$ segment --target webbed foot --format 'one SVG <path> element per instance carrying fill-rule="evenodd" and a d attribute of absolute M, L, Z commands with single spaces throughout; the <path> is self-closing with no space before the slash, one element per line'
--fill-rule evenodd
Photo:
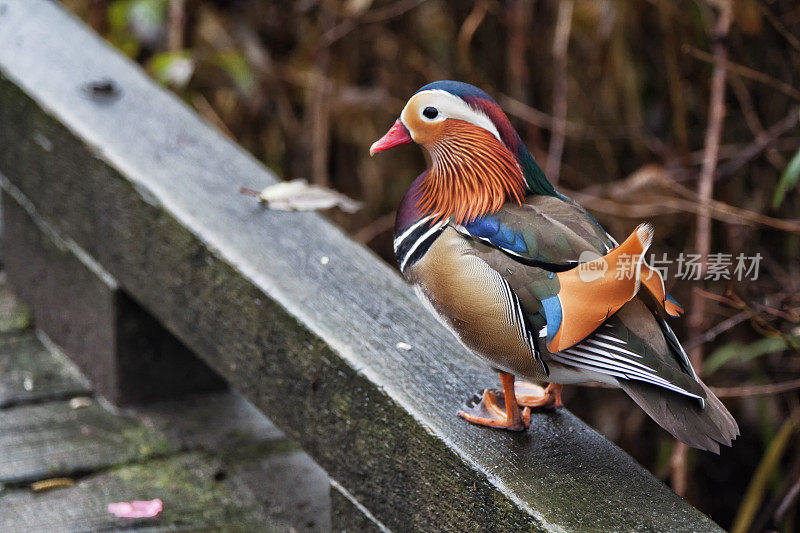
<path fill-rule="evenodd" d="M 466 410 L 459 411 L 459 416 L 475 424 L 483 425 L 495 428 L 509 429 L 515 431 L 523 431 L 529 427 L 531 412 L 528 406 L 521 410 L 517 403 L 514 391 L 514 376 L 506 373 L 500 373 L 503 388 L 503 392 L 487 389 L 483 393 L 482 397 L 478 403 L 468 402 Z"/>
<path fill-rule="evenodd" d="M 563 385 L 554 383 L 550 383 L 545 389 L 540 386 L 532 383 L 518 381 L 514 384 L 516 400 L 519 406 L 533 408 L 537 407 L 552 408 L 560 408 L 564 406 L 561 397 Z"/>

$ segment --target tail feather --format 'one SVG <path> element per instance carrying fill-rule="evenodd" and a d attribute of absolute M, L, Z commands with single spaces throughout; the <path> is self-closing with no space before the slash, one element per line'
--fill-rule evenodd
<path fill-rule="evenodd" d="M 645 383 L 628 380 L 619 380 L 619 386 L 663 428 L 679 440 L 695 448 L 719 453 L 719 444 L 730 446 L 732 441 L 740 434 L 736 421 L 716 396 L 701 382 L 699 383 L 707 395 L 704 407 L 695 399 Z"/>

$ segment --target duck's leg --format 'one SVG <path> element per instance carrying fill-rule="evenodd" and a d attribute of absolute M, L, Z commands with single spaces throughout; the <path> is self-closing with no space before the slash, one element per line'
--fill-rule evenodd
<path fill-rule="evenodd" d="M 550 383 L 545 389 L 539 386 L 529 382 L 517 381 L 515 385 L 516 400 L 519 406 L 533 408 L 537 407 L 554 408 L 560 408 L 564 406 L 561 397 L 563 385 L 554 383 Z"/>
<path fill-rule="evenodd" d="M 530 410 L 527 406 L 521 410 L 516 399 L 514 383 L 514 375 L 500 372 L 500 376 L 503 387 L 502 398 L 500 392 L 486 389 L 480 402 L 466 411 L 458 411 L 460 416 L 472 423 L 517 431 L 525 430 L 530 424 Z"/>

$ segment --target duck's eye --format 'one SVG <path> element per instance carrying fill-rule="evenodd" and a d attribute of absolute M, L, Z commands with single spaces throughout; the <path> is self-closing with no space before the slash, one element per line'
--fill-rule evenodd
<path fill-rule="evenodd" d="M 432 107 L 426 107 L 423 111 L 423 116 L 429 119 L 435 119 L 438 115 L 438 111 L 436 108 Z"/>

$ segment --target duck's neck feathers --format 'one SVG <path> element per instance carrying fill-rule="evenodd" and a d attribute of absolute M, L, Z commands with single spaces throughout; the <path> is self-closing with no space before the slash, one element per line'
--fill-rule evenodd
<path fill-rule="evenodd" d="M 497 129 L 502 142 L 516 157 L 521 168 L 526 182 L 529 194 L 534 194 L 561 197 L 561 194 L 556 191 L 547 179 L 544 172 L 532 156 L 508 118 L 498 105 L 486 94 L 481 91 L 476 94 L 467 94 L 462 97 L 469 105 L 489 117 Z"/>
<path fill-rule="evenodd" d="M 507 202 L 522 204 L 529 189 L 523 168 L 514 154 L 492 134 L 484 129 L 461 120 L 449 120 L 443 126 L 440 138 L 428 147 L 432 160 L 432 165 L 427 174 L 420 182 L 416 192 L 416 211 L 433 214 L 435 222 L 452 216 L 455 223 L 461 224 L 497 211 Z"/>

